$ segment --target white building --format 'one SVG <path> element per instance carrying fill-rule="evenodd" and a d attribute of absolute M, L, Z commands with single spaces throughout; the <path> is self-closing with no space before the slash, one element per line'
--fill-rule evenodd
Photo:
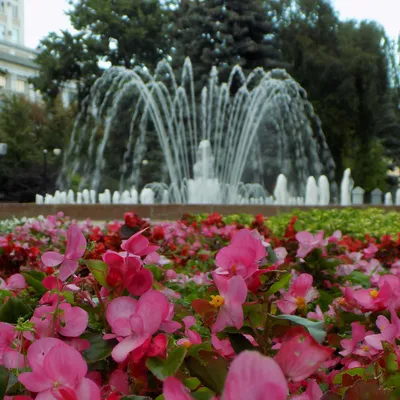
<path fill-rule="evenodd" d="M 16 93 L 24 95 L 32 101 L 40 101 L 41 97 L 39 93 L 34 90 L 33 86 L 29 84 L 28 79 L 38 74 L 39 68 L 34 61 L 37 55 L 37 51 L 24 46 L 24 0 L 0 0 L 0 94 Z M 68 105 L 73 99 L 75 92 L 74 85 L 69 85 L 62 93 L 62 98 L 65 105 Z"/>

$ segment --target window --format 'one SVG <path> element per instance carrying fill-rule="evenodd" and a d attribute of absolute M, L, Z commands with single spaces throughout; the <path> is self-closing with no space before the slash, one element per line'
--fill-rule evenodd
<path fill-rule="evenodd" d="M 6 86 L 7 80 L 6 82 L 6 77 L 4 75 L 0 75 L 0 88 L 5 88 Z"/>
<path fill-rule="evenodd" d="M 17 85 L 16 90 L 18 93 L 25 93 L 26 82 L 23 80 L 22 79 L 18 79 L 17 81 Z"/>
<path fill-rule="evenodd" d="M 1 13 L 5 13 L 5 5 L 4 1 L 0 1 L 0 11 Z"/>
<path fill-rule="evenodd" d="M 14 19 L 18 19 L 18 5 L 12 5 L 12 16 Z"/>
<path fill-rule="evenodd" d="M 0 24 L 0 40 L 6 40 L 6 26 L 4 24 Z"/>
<path fill-rule="evenodd" d="M 19 29 L 13 28 L 11 34 L 12 32 L 12 42 L 17 43 L 19 42 Z"/>

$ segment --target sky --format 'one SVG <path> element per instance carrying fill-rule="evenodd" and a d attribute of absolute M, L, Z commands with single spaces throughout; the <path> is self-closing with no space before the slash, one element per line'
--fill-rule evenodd
<path fill-rule="evenodd" d="M 25 45 L 34 49 L 39 43 L 40 39 L 52 31 L 58 31 L 62 29 L 71 29 L 68 17 L 63 12 L 68 9 L 68 0 L 25 0 Z M 335 7 L 339 12 L 341 19 L 353 19 L 362 20 L 364 19 L 375 20 L 384 26 L 390 37 L 396 38 L 400 32 L 400 0 L 333 0 Z"/>

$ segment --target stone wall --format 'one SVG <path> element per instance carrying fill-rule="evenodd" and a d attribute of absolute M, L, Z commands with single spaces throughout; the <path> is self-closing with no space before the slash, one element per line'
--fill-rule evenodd
<path fill-rule="evenodd" d="M 125 205 L 102 205 L 98 204 L 94 205 L 39 205 L 27 203 L 0 203 L 0 219 L 28 217 L 36 217 L 39 215 L 51 215 L 61 211 L 66 215 L 78 220 L 83 220 L 87 218 L 97 221 L 103 221 L 117 219 L 122 219 L 125 212 L 134 211 L 141 217 L 159 221 L 164 220 L 173 220 L 181 218 L 184 213 L 191 213 L 195 214 L 216 212 L 225 215 L 238 214 L 245 213 L 254 215 L 261 214 L 265 216 L 272 216 L 295 209 L 299 209 L 304 210 L 318 207 L 305 207 L 254 205 L 179 205 L 175 204 L 165 205 L 143 205 L 139 204 Z M 393 211 L 400 211 L 400 206 L 374 206 Z M 329 207 L 319 207 L 324 209 L 335 208 L 341 208 L 338 206 L 333 206 Z M 369 206 L 358 206 L 355 208 L 366 208 Z"/>

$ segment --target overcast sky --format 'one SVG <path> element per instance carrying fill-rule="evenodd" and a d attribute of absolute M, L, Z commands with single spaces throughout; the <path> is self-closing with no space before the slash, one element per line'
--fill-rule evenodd
<path fill-rule="evenodd" d="M 40 39 L 52 31 L 57 31 L 61 29 L 70 29 L 69 19 L 64 15 L 64 11 L 68 8 L 68 0 L 25 0 L 25 44 L 29 47 L 36 47 L 39 43 Z M 400 0 L 333 0 L 336 8 L 340 13 L 340 18 L 345 19 L 354 18 L 359 20 L 366 19 L 375 20 L 382 24 L 391 37 L 397 37 L 400 32 Z"/>

